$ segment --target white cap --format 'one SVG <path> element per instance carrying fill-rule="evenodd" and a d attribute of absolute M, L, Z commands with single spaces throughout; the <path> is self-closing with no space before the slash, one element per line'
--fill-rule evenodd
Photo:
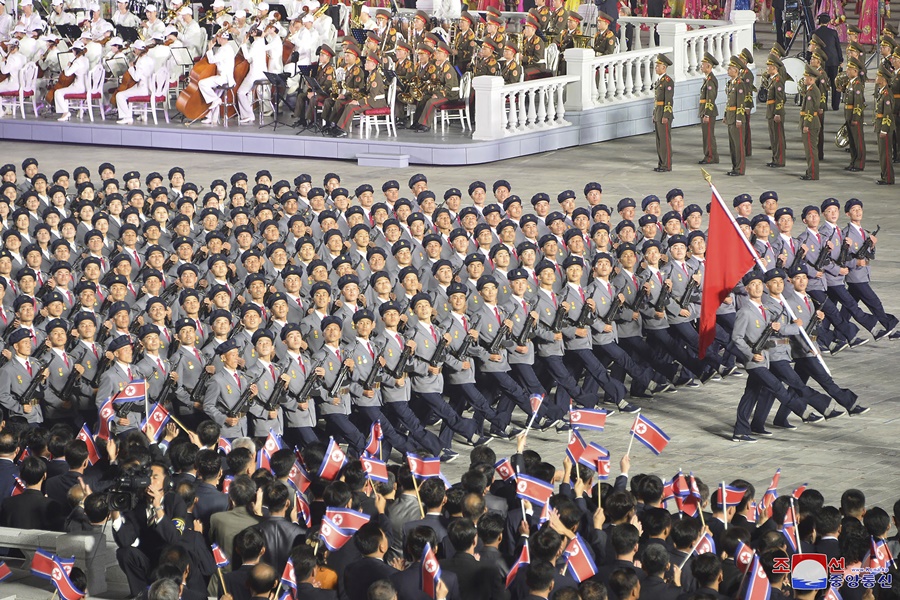
<path fill-rule="evenodd" d="M 191 7 L 187 6 L 185 6 L 180 9 L 178 14 L 183 15 L 193 15 L 193 11 Z"/>
<path fill-rule="evenodd" d="M 146 49 L 146 45 L 143 41 L 139 40 L 137 40 L 132 43 L 131 48 L 134 50 L 142 50 Z"/>
<path fill-rule="evenodd" d="M 72 48 L 73 50 L 78 49 L 85 49 L 86 47 L 84 43 L 79 39 L 73 43 Z"/>
<path fill-rule="evenodd" d="M 240 9 L 234 12 L 235 19 L 236 18 L 245 18 L 247 17 L 247 13 L 244 9 Z"/>
<path fill-rule="evenodd" d="M 265 11 L 269 10 L 269 4 L 266 2 L 260 2 L 257 6 L 257 10 L 260 11 Z"/>
<path fill-rule="evenodd" d="M 99 3 L 94 2 L 89 5 L 89 11 L 94 12 L 100 11 L 100 7 Z"/>
<path fill-rule="evenodd" d="M 146 12 L 157 12 L 157 8 L 155 5 L 149 4 L 151 5 L 146 6 L 145 11 Z"/>
<path fill-rule="evenodd" d="M 31 6 L 32 4 L 32 0 L 21 0 L 20 2 L 20 6 Z"/>
<path fill-rule="evenodd" d="M 363 5 L 361 8 L 361 12 L 366 14 L 370 14 L 370 10 L 368 6 L 367 5 Z"/>
<path fill-rule="evenodd" d="M 313 23 L 315 20 L 311 14 L 307 14 L 302 17 L 301 22 L 304 23 Z"/>
<path fill-rule="evenodd" d="M 161 42 L 165 40 L 165 34 L 163 31 L 162 33 L 158 32 L 153 34 L 152 39 L 155 41 L 159 41 Z"/>
<path fill-rule="evenodd" d="M 107 45 L 112 45 L 117 46 L 124 47 L 125 44 L 123 39 L 122 38 L 118 36 L 113 36 L 107 43 Z"/>
<path fill-rule="evenodd" d="M 181 5 L 183 4 L 183 0 L 171 0 L 171 3 L 174 5 Z"/>
<path fill-rule="evenodd" d="M 224 1 L 225 0 L 214 0 L 213 4 L 212 5 L 213 8 L 224 8 L 226 5 Z"/>
<path fill-rule="evenodd" d="M 14 38 L 6 42 L 8 46 L 18 46 L 19 44 L 19 40 Z"/>
<path fill-rule="evenodd" d="M 24 25 L 16 25 L 13 31 L 14 34 L 19 33 L 25 33 L 26 29 Z"/>
<path fill-rule="evenodd" d="M 63 5 L 63 0 L 52 0 L 51 5 L 54 6 L 58 6 Z"/>
<path fill-rule="evenodd" d="M 178 31 L 176 27 L 174 26 L 167 26 L 164 32 L 165 36 L 173 35 L 173 34 L 177 36 L 178 35 Z"/>

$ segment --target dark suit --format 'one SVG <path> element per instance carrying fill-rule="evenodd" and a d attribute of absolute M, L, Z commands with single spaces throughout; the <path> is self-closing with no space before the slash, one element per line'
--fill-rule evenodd
<path fill-rule="evenodd" d="M 416 561 L 403 571 L 397 571 L 389 578 L 397 591 L 397 600 L 430 600 L 430 596 L 422 592 L 421 579 L 421 561 Z M 449 592 L 447 596 L 448 600 L 462 600 L 456 575 L 451 572 L 444 571 L 441 578 L 447 587 Z"/>
<path fill-rule="evenodd" d="M 466 600 L 499 600 L 505 597 L 505 581 L 501 580 L 499 572 L 494 565 L 482 563 L 471 554 L 463 552 L 456 554 L 451 558 L 440 561 L 443 572 L 453 572 L 457 577 L 460 593 Z"/>
<path fill-rule="evenodd" d="M 384 579 L 389 579 L 398 571 L 393 567 L 380 559 L 369 557 L 364 557 L 347 565 L 344 571 L 344 588 L 340 598 L 348 600 L 367 600 L 369 587 L 376 581 Z"/>
<path fill-rule="evenodd" d="M 674 600 L 679 596 L 681 592 L 680 588 L 669 585 L 664 580 L 657 576 L 648 576 L 641 582 L 641 590 L 639 600 Z"/>
<path fill-rule="evenodd" d="M 841 554 L 839 541 L 835 537 L 822 538 L 817 541 L 813 552 L 825 554 L 828 558 L 828 560 L 839 558 Z"/>
<path fill-rule="evenodd" d="M 65 473 L 69 471 L 69 467 L 64 459 L 53 459 L 48 461 L 47 462 L 47 478 L 48 480 L 54 477 Z"/>
<path fill-rule="evenodd" d="M 509 570 L 509 568 L 504 558 L 498 549 L 493 547 L 484 547 L 479 551 L 480 561 L 483 564 L 490 565 L 497 570 L 504 582 Z"/>
<path fill-rule="evenodd" d="M 434 514 L 426 514 L 424 518 L 408 522 L 403 525 L 403 538 L 402 543 L 405 543 L 406 535 L 415 528 L 421 526 L 427 526 L 433 529 L 439 542 L 441 542 L 447 535 L 447 530 L 446 528 L 448 524 L 446 520 L 443 516 Z"/>
<path fill-rule="evenodd" d="M 735 597 L 743 580 L 743 573 L 737 567 L 733 558 L 726 558 L 722 563 L 723 580 L 719 587 L 720 591 L 730 597 Z"/>
<path fill-rule="evenodd" d="M 837 31 L 827 26 L 822 25 L 815 30 L 814 34 L 819 36 L 826 45 L 823 49 L 827 58 L 824 65 L 824 69 L 828 77 L 831 88 L 831 98 L 832 110 L 837 110 L 840 106 L 840 94 L 837 90 L 834 83 L 839 67 L 843 60 L 840 42 Z"/>
<path fill-rule="evenodd" d="M 35 529 L 55 531 L 62 531 L 65 518 L 68 512 L 64 507 L 46 496 L 40 490 L 27 489 L 21 494 L 3 499 L 0 505 L 0 526 L 21 529 Z"/>
<path fill-rule="evenodd" d="M 210 518 L 212 514 L 227 511 L 229 504 L 228 497 L 211 484 L 198 480 L 196 486 L 196 504 L 194 508 L 194 516 L 203 523 L 204 531 L 208 531 Z"/>
<path fill-rule="evenodd" d="M 234 600 L 250 600 L 251 593 L 247 584 L 248 578 L 253 565 L 243 565 L 238 568 L 230 572 L 223 575 L 223 577 L 227 593 L 231 594 Z M 219 597 L 224 593 L 220 590 Z M 221 581 L 218 586 L 221 587 Z"/>
<path fill-rule="evenodd" d="M 74 486 L 79 484 L 78 479 L 80 476 L 85 483 L 94 488 L 94 482 L 92 478 L 76 471 L 69 471 L 62 474 L 47 479 L 44 483 L 43 490 L 46 495 L 52 500 L 64 507 L 69 507 L 67 496 L 70 489 Z"/>
<path fill-rule="evenodd" d="M 600 582 L 605 585 L 608 581 L 613 571 L 621 569 L 630 569 L 635 573 L 639 581 L 643 581 L 646 577 L 646 573 L 641 569 L 635 566 L 633 562 L 617 559 L 616 559 L 609 564 L 599 567 L 597 573 L 592 579 Z"/>
<path fill-rule="evenodd" d="M 333 590 L 327 590 L 316 588 L 310 584 L 304 582 L 302 583 L 298 583 L 296 597 L 305 600 L 336 600 L 337 596 L 336 592 Z M 236 597 L 235 600 L 239 600 Z"/>
<path fill-rule="evenodd" d="M 694 597 L 695 594 L 702 594 L 703 596 L 712 600 L 730 600 L 728 597 L 711 588 L 706 587 L 702 587 L 690 593 L 684 593 L 679 596 L 679 600 L 685 600 Z"/>
<path fill-rule="evenodd" d="M 15 481 L 15 477 L 18 477 L 19 473 L 19 468 L 10 459 L 0 458 L 0 498 L 5 498 L 9 496 L 13 488 Z"/>
<path fill-rule="evenodd" d="M 266 553 L 266 562 L 274 566 L 277 573 L 283 572 L 286 563 L 294 546 L 303 541 L 305 530 L 285 517 L 276 517 L 270 516 L 262 521 L 258 527 L 262 533 L 265 541 Z"/>

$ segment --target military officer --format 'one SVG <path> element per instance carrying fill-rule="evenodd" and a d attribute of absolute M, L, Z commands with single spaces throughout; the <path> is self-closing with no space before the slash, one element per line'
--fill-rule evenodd
<path fill-rule="evenodd" d="M 614 18 L 602 11 L 598 11 L 597 20 L 597 32 L 593 41 L 593 48 L 597 56 L 609 55 L 615 53 L 617 46 L 617 39 L 615 33 L 609 28 Z"/>
<path fill-rule="evenodd" d="M 115 435 L 119 436 L 139 427 L 144 409 L 144 402 L 128 403 L 116 403 L 115 400 L 136 378 L 132 365 L 133 353 L 133 345 L 129 336 L 123 335 L 113 338 L 106 351 L 112 354 L 113 360 L 109 367 L 101 373 L 96 398 L 97 409 L 101 407 L 112 398 L 115 411 L 115 418 L 112 423 L 111 432 Z"/>
<path fill-rule="evenodd" d="M 820 76 L 817 70 L 808 64 L 804 72 L 805 90 L 803 94 L 803 100 L 801 104 L 800 121 L 801 134 L 808 167 L 806 173 L 799 178 L 803 180 L 819 180 L 819 130 L 822 125 L 818 115 L 821 108 L 821 92 L 817 82 Z"/>
<path fill-rule="evenodd" d="M 767 72 L 769 76 L 767 82 L 766 116 L 768 121 L 769 134 L 772 151 L 772 161 L 767 163 L 768 167 L 776 168 L 785 166 L 785 158 L 786 154 L 784 130 L 785 108 L 786 92 L 785 94 L 784 66 L 780 58 L 770 54 L 767 60 Z"/>
<path fill-rule="evenodd" d="M 655 92 L 655 98 L 653 114 L 653 120 L 656 138 L 656 145 L 658 157 L 658 165 L 653 171 L 660 172 L 671 171 L 672 163 L 671 128 L 673 117 L 674 83 L 672 79 L 667 73 L 667 68 L 673 64 L 671 58 L 661 53 L 656 56 L 655 71 L 659 77 L 654 84 Z"/>
<path fill-rule="evenodd" d="M 740 75 L 741 70 L 744 66 L 743 60 L 738 56 L 732 56 L 729 61 L 727 72 L 730 79 L 726 86 L 726 113 L 723 120 L 728 127 L 730 152 L 732 163 L 732 169 L 726 173 L 730 176 L 743 176 L 745 171 L 745 155 L 746 145 L 744 141 L 746 115 L 743 100 L 745 93 L 745 84 Z"/>
<path fill-rule="evenodd" d="M 875 115 L 875 130 L 879 152 L 879 159 L 881 170 L 881 178 L 875 182 L 879 185 L 893 185 L 895 181 L 890 149 L 892 135 L 896 127 L 894 119 L 895 115 L 892 109 L 893 105 L 897 103 L 888 84 L 889 74 L 885 69 L 879 67 L 876 78 Z"/>
<path fill-rule="evenodd" d="M 844 169 L 853 172 L 863 171 L 865 167 L 866 152 L 865 139 L 863 127 L 864 123 L 864 111 L 866 107 L 864 91 L 865 91 L 865 82 L 860 76 L 863 67 L 856 59 L 850 58 L 847 63 L 847 73 L 849 80 L 844 90 L 844 117 L 848 136 L 851 161 L 849 166 Z"/>
<path fill-rule="evenodd" d="M 719 159 L 715 135 L 715 125 L 718 114 L 718 110 L 716 102 L 718 94 L 718 78 L 713 72 L 714 67 L 719 66 L 719 61 L 708 52 L 705 52 L 701 63 L 701 70 L 705 77 L 700 89 L 699 111 L 702 127 L 704 157 L 698 164 L 719 164 Z"/>

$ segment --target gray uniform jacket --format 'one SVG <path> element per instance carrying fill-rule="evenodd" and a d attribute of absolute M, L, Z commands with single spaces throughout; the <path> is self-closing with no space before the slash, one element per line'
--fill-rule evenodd
<path fill-rule="evenodd" d="M 239 372 L 229 373 L 223 368 L 217 367 L 217 371 L 211 379 L 205 392 L 203 404 L 204 412 L 222 428 L 220 436 L 229 439 L 246 436 L 248 430 L 246 414 L 240 418 L 236 425 L 230 427 L 224 426 L 227 417 L 226 410 L 236 409 L 243 392 L 251 382 Z"/>
<path fill-rule="evenodd" d="M 752 345 L 757 342 L 762 335 L 768 323 L 773 320 L 777 313 L 767 309 L 765 319 L 760 308 L 749 300 L 737 313 L 732 338 L 735 346 L 742 356 L 745 368 L 749 370 L 762 367 L 769 368 L 769 351 L 764 349 L 761 353 L 764 358 L 762 362 L 753 362 Z"/>
<path fill-rule="evenodd" d="M 38 424 L 43 422 L 43 415 L 41 407 L 37 401 L 41 398 L 43 384 L 39 384 L 33 399 L 26 399 L 22 397 L 32 381 L 32 377 L 38 374 L 40 366 L 36 361 L 29 359 L 32 369 L 32 375 L 29 375 L 27 367 L 14 356 L 0 370 L 0 403 L 10 416 L 24 417 L 28 423 Z M 25 412 L 23 402 L 33 402 L 30 414 Z"/>
<path fill-rule="evenodd" d="M 300 355 L 295 357 L 287 353 L 279 364 L 283 372 L 291 376 L 291 381 L 289 385 L 287 398 L 282 406 L 285 427 L 314 427 L 316 423 L 315 401 L 311 399 L 307 401 L 305 409 L 301 409 L 298 400 L 298 395 L 305 383 L 308 376 L 312 376 L 315 364 L 310 362 L 307 357 Z"/>
<path fill-rule="evenodd" d="M 101 375 L 96 400 L 98 409 L 107 400 L 125 389 L 131 381 L 139 377 L 131 365 L 131 377 L 127 371 L 120 363 L 116 362 Z M 134 410 L 127 412 L 128 425 L 120 426 L 117 419 L 113 421 L 111 432 L 115 435 L 139 427 L 144 409 L 143 403 L 134 404 Z"/>
<path fill-rule="evenodd" d="M 520 338 L 528 318 L 528 314 L 536 304 L 533 300 L 530 304 L 525 298 L 517 298 L 510 294 L 502 306 L 509 319 L 513 322 L 512 335 L 512 339 L 516 340 Z M 524 345 L 528 350 L 524 353 L 519 353 L 513 346 L 508 353 L 508 362 L 511 364 L 523 364 L 534 365 L 535 348 L 533 341 L 529 340 Z"/>
<path fill-rule="evenodd" d="M 339 357 L 333 349 L 323 345 L 322 349 L 313 356 L 314 360 L 321 361 L 325 374 L 322 387 L 320 388 L 317 400 L 319 403 L 317 407 L 318 412 L 323 415 L 334 414 L 340 414 L 349 415 L 351 403 L 349 388 L 349 376 L 345 381 L 344 385 L 336 391 L 340 400 L 338 404 L 333 404 L 329 392 L 336 380 L 343 360 L 350 358 L 347 352 L 342 347 Z"/>

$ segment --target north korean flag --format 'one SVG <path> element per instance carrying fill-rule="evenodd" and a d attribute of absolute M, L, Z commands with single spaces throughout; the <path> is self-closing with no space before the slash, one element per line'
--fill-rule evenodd
<path fill-rule="evenodd" d="M 437 589 L 438 582 L 441 576 L 441 569 L 433 549 L 431 547 L 430 543 L 426 543 L 421 560 L 421 582 L 422 590 L 429 598 L 436 599 Z"/>
<path fill-rule="evenodd" d="M 149 423 L 154 429 L 154 441 L 158 440 L 163 430 L 170 419 L 169 413 L 162 404 L 158 403 L 152 406 L 153 407 L 150 413 L 141 425 L 142 432 Z"/>
<path fill-rule="evenodd" d="M 35 552 L 31 565 L 31 570 L 32 574 L 44 579 L 53 580 L 52 575 L 53 569 L 56 564 L 54 560 L 55 556 L 53 554 L 39 548 Z"/>
<path fill-rule="evenodd" d="M 224 476 L 222 483 L 222 492 L 227 495 L 231 484 L 234 478 L 233 476 Z"/>
<path fill-rule="evenodd" d="M 824 596 L 823 595 L 823 600 L 843 600 L 842 597 L 835 587 L 828 587 L 826 592 Z"/>
<path fill-rule="evenodd" d="M 687 480 L 688 484 L 687 493 L 680 501 L 680 511 L 689 516 L 694 517 L 699 516 L 702 500 L 696 480 L 691 472 Z M 678 503 L 679 496 L 676 496 L 676 502 Z"/>
<path fill-rule="evenodd" d="M 882 540 L 877 540 L 873 537 L 870 537 L 870 550 L 868 554 L 867 560 L 863 559 L 863 565 L 867 566 L 872 571 L 886 571 L 889 565 L 888 555 L 885 542 Z"/>
<path fill-rule="evenodd" d="M 146 396 L 146 384 L 145 380 L 141 379 L 132 381 L 119 392 L 113 396 L 112 403 L 117 404 L 129 402 L 138 403 L 144 403 Z"/>
<path fill-rule="evenodd" d="M 662 502 L 665 503 L 675 497 L 674 486 L 674 479 L 664 482 L 663 487 Z"/>
<path fill-rule="evenodd" d="M 366 453 L 370 456 L 377 457 L 381 456 L 381 443 L 383 439 L 383 433 L 379 420 L 375 420 L 371 425 L 366 447 L 364 451 Z"/>
<path fill-rule="evenodd" d="M 345 531 L 332 522 L 329 518 L 323 517 L 320 529 L 320 537 L 327 548 L 333 552 L 338 550 L 344 546 L 353 536 L 353 532 Z"/>
<path fill-rule="evenodd" d="M 371 480 L 387 483 L 389 480 L 386 464 L 382 461 L 373 457 L 361 457 L 360 460 L 362 466 Z"/>
<path fill-rule="evenodd" d="M 578 462 L 583 465 L 595 471 L 598 469 L 598 462 L 603 459 L 609 460 L 609 451 L 595 442 L 592 442 L 587 445 L 579 458 Z"/>
<path fill-rule="evenodd" d="M 631 429 L 634 436 L 655 454 L 659 455 L 669 442 L 670 439 L 662 430 L 643 415 L 639 414 Z"/>
<path fill-rule="evenodd" d="M 780 478 L 780 469 L 777 469 L 775 474 L 774 474 L 770 484 L 760 501 L 757 507 L 757 513 L 756 518 L 757 522 L 760 522 L 767 518 L 771 517 L 772 509 L 772 505 L 774 501 L 778 496 L 777 489 Z"/>
<path fill-rule="evenodd" d="M 98 412 L 98 419 L 99 423 L 98 430 L 98 438 L 106 440 L 110 438 L 110 426 L 109 422 L 115 417 L 115 409 L 113 408 L 111 399 L 107 399 L 101 406 Z"/>
<path fill-rule="evenodd" d="M 269 432 L 264 444 L 264 447 L 270 458 L 275 452 L 284 448 L 283 442 L 280 436 L 271 429 L 269 429 Z"/>
<path fill-rule="evenodd" d="M 288 481 L 295 489 L 303 493 L 305 493 L 311 483 L 310 479 L 308 474 L 300 462 L 295 459 L 294 463 L 288 475 Z"/>
<path fill-rule="evenodd" d="M 0 581 L 4 581 L 12 575 L 11 569 L 7 566 L 5 562 L 0 561 Z"/>
<path fill-rule="evenodd" d="M 550 497 L 553 493 L 553 486 L 537 478 L 523 474 L 519 474 L 517 478 L 517 497 L 542 506 L 548 502 Z"/>
<path fill-rule="evenodd" d="M 807 489 L 808 485 L 809 484 L 805 483 L 793 490 L 792 494 L 795 499 L 799 499 L 803 492 Z"/>
<path fill-rule="evenodd" d="M 291 558 L 289 558 L 284 568 L 280 581 L 282 586 L 295 590 L 297 589 L 297 585 L 295 577 L 294 566 Z"/>
<path fill-rule="evenodd" d="M 716 549 L 714 540 L 710 533 L 706 533 L 695 548 L 695 553 L 699 555 L 707 553 L 716 553 Z"/>
<path fill-rule="evenodd" d="M 335 480 L 346 463 L 346 455 L 334 439 L 330 438 L 325 457 L 320 467 L 318 474 L 318 478 L 330 481 Z"/>
<path fill-rule="evenodd" d="M 10 496 L 17 496 L 23 493 L 27 488 L 23 481 L 18 477 L 14 475 L 14 481 L 13 486 L 11 490 Z"/>
<path fill-rule="evenodd" d="M 76 436 L 76 438 L 85 442 L 89 455 L 88 460 L 91 465 L 95 464 L 100 459 L 98 451 L 92 435 L 86 422 Z"/>
<path fill-rule="evenodd" d="M 549 501 L 543 505 L 541 512 L 539 516 L 539 526 L 543 526 L 543 524 L 549 521 L 550 517 L 550 508 Z"/>
<path fill-rule="evenodd" d="M 295 494 L 296 506 L 298 517 L 303 520 L 307 528 L 311 528 L 312 524 L 311 513 L 309 503 L 306 497 L 302 492 L 296 491 Z"/>
<path fill-rule="evenodd" d="M 608 414 L 607 410 L 597 409 L 579 409 L 570 411 L 570 424 L 572 428 L 602 431 L 604 430 Z"/>
<path fill-rule="evenodd" d="M 569 572 L 576 581 L 580 583 L 588 579 L 597 573 L 597 568 L 591 555 L 580 535 L 576 534 L 576 538 L 572 539 L 566 548 L 564 555 Z"/>
<path fill-rule="evenodd" d="M 370 516 L 361 512 L 346 508 L 327 507 L 325 515 L 334 525 L 346 531 L 354 533 L 359 530 L 359 528 L 370 520 Z"/>
<path fill-rule="evenodd" d="M 573 464 L 577 464 L 587 445 L 586 443 L 577 429 L 573 428 L 570 432 L 569 438 L 566 450 L 566 455 Z"/>
<path fill-rule="evenodd" d="M 223 438 L 219 438 L 217 445 L 218 449 L 225 455 L 229 454 L 232 448 L 231 443 L 227 440 Z"/>
<path fill-rule="evenodd" d="M 64 564 L 59 561 L 58 557 L 54 557 L 54 566 L 51 573 L 51 578 L 55 585 L 61 598 L 65 600 L 78 600 L 85 596 L 85 592 L 78 589 L 70 579 L 69 574 L 71 566 L 67 571 Z"/>
<path fill-rule="evenodd" d="M 770 600 L 771 590 L 768 578 L 763 568 L 760 563 L 759 557 L 755 556 L 750 567 L 750 575 L 748 584 L 742 600 Z"/>
<path fill-rule="evenodd" d="M 738 569 L 743 573 L 747 573 L 755 557 L 755 550 L 750 546 L 738 540 L 738 544 L 734 554 L 735 563 Z"/>
<path fill-rule="evenodd" d="M 530 554 L 528 540 L 526 539 L 523 547 L 518 559 L 510 569 L 506 578 L 505 587 L 508 589 L 514 580 L 521 566 L 530 564 Z"/>
<path fill-rule="evenodd" d="M 782 530 L 784 536 L 787 540 L 791 553 L 796 553 L 798 550 L 796 543 L 797 536 L 796 533 L 796 520 L 793 506 L 789 506 L 787 510 L 784 519 Z"/>
<path fill-rule="evenodd" d="M 736 506 L 742 502 L 746 491 L 745 489 L 731 486 L 719 486 L 714 494 L 714 498 L 727 508 L 727 507 Z M 724 488 L 724 502 L 722 502 L 723 490 Z"/>
<path fill-rule="evenodd" d="M 529 398 L 530 406 L 532 415 L 536 415 L 538 412 L 542 404 L 544 399 L 544 395 L 540 394 L 532 394 Z"/>
<path fill-rule="evenodd" d="M 511 479 L 515 479 L 516 474 L 508 457 L 498 461 L 495 465 L 495 472 L 500 476 L 503 481 L 508 481 Z"/>
<path fill-rule="evenodd" d="M 228 565 L 230 561 L 229 560 L 222 549 L 215 543 L 211 544 L 211 548 L 213 555 L 217 568 L 222 568 Z"/>
<path fill-rule="evenodd" d="M 440 470 L 440 459 L 436 457 L 434 458 L 425 458 L 412 453 L 407 453 L 407 459 L 410 470 L 413 475 L 419 478 L 425 478 L 438 477 L 441 475 Z"/>
<path fill-rule="evenodd" d="M 256 465 L 257 469 L 263 469 L 271 472 L 270 457 L 264 446 L 258 451 Z"/>

